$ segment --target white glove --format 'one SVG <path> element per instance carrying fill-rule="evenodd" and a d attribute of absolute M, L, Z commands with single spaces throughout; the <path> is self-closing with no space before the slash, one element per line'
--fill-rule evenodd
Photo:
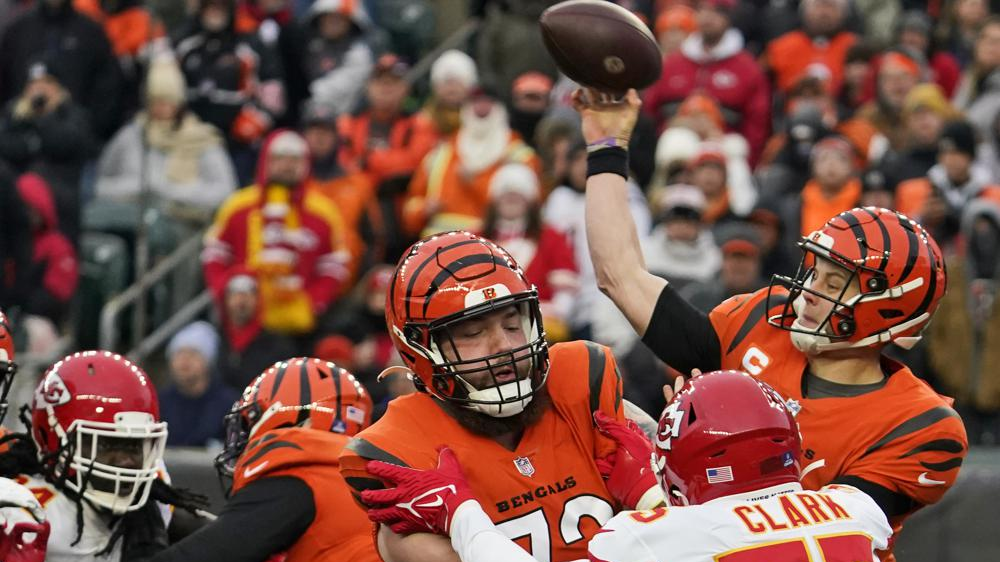
<path fill-rule="evenodd" d="M 9 479 L 0 477 L 0 527 L 5 526 L 10 512 L 4 508 L 20 508 L 29 513 L 34 518 L 35 522 L 41 523 L 46 520 L 45 512 L 31 491 L 25 487 Z M 17 520 L 12 520 L 11 523 L 17 523 Z"/>

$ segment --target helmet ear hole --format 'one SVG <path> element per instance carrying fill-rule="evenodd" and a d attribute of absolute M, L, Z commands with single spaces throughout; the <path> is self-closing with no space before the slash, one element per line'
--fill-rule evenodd
<path fill-rule="evenodd" d="M 843 335 L 852 334 L 855 328 L 855 323 L 851 320 L 847 319 L 843 319 L 837 322 L 837 327 L 838 331 Z"/>

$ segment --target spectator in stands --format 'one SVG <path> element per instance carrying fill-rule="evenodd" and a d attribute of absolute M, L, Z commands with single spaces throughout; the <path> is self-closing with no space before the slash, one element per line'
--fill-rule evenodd
<path fill-rule="evenodd" d="M 668 280 L 679 290 L 688 284 L 707 282 L 716 275 L 721 264 L 721 254 L 708 225 L 702 220 L 709 205 L 702 190 L 696 187 L 682 184 L 669 186 L 654 205 L 659 222 L 643 245 L 643 253 L 650 272 Z"/>
<path fill-rule="evenodd" d="M 892 149 L 900 150 L 905 147 L 907 140 L 907 133 L 902 120 L 903 105 L 909 92 L 922 81 L 928 70 L 921 54 L 902 49 L 886 52 L 877 62 L 876 97 L 857 110 L 856 117 L 869 123 L 880 133 L 887 138 Z"/>
<path fill-rule="evenodd" d="M 982 25 L 976 38 L 973 61 L 965 71 L 954 100 L 956 107 L 964 112 L 969 122 L 973 124 L 982 137 L 986 138 L 992 134 L 990 129 L 994 119 L 1000 109 L 1000 16 L 994 16 L 987 19 Z"/>
<path fill-rule="evenodd" d="M 411 235 L 441 232 L 458 228 L 477 230 L 481 227 L 488 201 L 489 183 L 497 169 L 506 163 L 524 163 L 539 171 L 540 164 L 533 150 L 510 128 L 506 108 L 495 98 L 480 89 L 462 108 L 462 127 L 450 141 L 440 144 L 425 157 L 409 185 L 408 197 L 403 210 L 403 225 L 406 232 Z"/>
<path fill-rule="evenodd" d="M 895 209 L 917 220 L 944 246 L 958 233 L 961 213 L 968 201 L 996 188 L 995 181 L 988 169 L 976 163 L 976 148 L 975 132 L 971 124 L 961 119 L 945 125 L 938 143 L 937 164 L 929 170 L 926 177 L 920 177 L 902 182 L 896 189 Z"/>
<path fill-rule="evenodd" d="M 656 200 L 660 193 L 669 186 L 681 183 L 690 184 L 690 174 L 688 168 L 688 164 L 699 152 L 702 142 L 700 137 L 693 131 L 685 126 L 673 126 L 664 131 L 659 138 L 656 149 L 655 164 L 655 170 L 650 184 L 647 188 L 647 192 L 651 200 Z"/>
<path fill-rule="evenodd" d="M 24 314 L 41 318 L 50 324 L 52 333 L 59 333 L 58 327 L 68 314 L 72 298 L 77 288 L 79 270 L 76 252 L 72 244 L 60 231 L 52 192 L 47 182 L 38 174 L 28 173 L 17 178 L 17 190 L 28 209 L 33 250 L 31 268 L 24 272 L 30 281 L 28 296 L 23 303 L 22 310 Z"/>
<path fill-rule="evenodd" d="M 871 97 L 872 63 L 878 52 L 875 48 L 863 41 L 858 41 L 849 48 L 845 55 L 843 77 L 843 82 L 836 97 L 838 120 L 849 119 Z M 826 91 L 828 85 L 817 78 Z"/>
<path fill-rule="evenodd" d="M 556 116 L 547 116 L 541 120 L 536 128 L 535 137 L 535 146 L 541 160 L 543 169 L 541 177 L 543 193 L 551 193 L 553 189 L 561 185 L 566 185 L 569 165 L 570 151 L 583 143 L 578 124 L 572 121 Z"/>
<path fill-rule="evenodd" d="M 811 160 L 812 177 L 805 185 L 797 197 L 783 199 L 780 208 L 788 247 L 795 247 L 793 242 L 818 230 L 833 216 L 858 206 L 862 193 L 861 183 L 856 174 L 856 153 L 850 143 L 840 136 L 830 136 L 817 143 L 812 149 Z"/>
<path fill-rule="evenodd" d="M 866 207 L 870 206 L 890 209 L 894 209 L 894 193 L 892 188 L 886 179 L 885 175 L 880 169 L 874 168 L 870 168 L 861 174 L 862 193 L 860 205 Z"/>
<path fill-rule="evenodd" d="M 16 188 L 16 177 L 10 168 L 0 158 L 0 309 L 10 310 L 24 303 L 31 285 L 27 275 L 21 275 L 17 273 L 27 271 L 31 265 L 33 249 L 31 244 L 26 243 L 26 233 L 32 231 L 27 209 Z"/>
<path fill-rule="evenodd" d="M 949 2 L 947 8 L 950 13 L 945 14 L 942 20 L 943 28 L 939 34 L 942 46 L 955 56 L 962 68 L 968 68 L 974 57 L 974 46 L 982 24 L 990 15 L 990 8 L 988 0 L 956 0 Z"/>
<path fill-rule="evenodd" d="M 169 52 L 170 42 L 160 21 L 147 9 L 142 0 L 73 0 L 74 7 L 81 13 L 87 15 L 102 25 L 121 68 L 123 80 L 123 98 L 124 106 L 120 109 L 127 115 L 136 110 L 141 102 L 140 86 L 151 58 L 158 53 Z"/>
<path fill-rule="evenodd" d="M 726 131 L 739 132 L 750 145 L 749 161 L 754 165 L 761 152 L 770 132 L 770 87 L 759 65 L 745 49 L 742 34 L 731 25 L 731 13 L 736 4 L 736 0 L 700 0 L 698 18 L 699 30 L 684 41 L 679 51 L 666 57 L 663 65 L 671 71 L 665 72 L 658 81 L 645 92 L 644 110 L 657 121 L 659 130 L 663 129 L 667 121 L 677 112 L 681 103 L 694 93 L 702 93 L 713 99 L 719 106 Z"/>
<path fill-rule="evenodd" d="M 245 268 L 235 267 L 226 283 L 220 315 L 223 337 L 221 341 L 218 365 L 222 381 L 231 388 L 244 388 L 257 376 L 275 362 L 297 356 L 297 350 L 292 340 L 265 328 L 261 321 L 261 307 L 259 289 L 256 278 Z"/>
<path fill-rule="evenodd" d="M 305 57 L 301 62 L 312 99 L 330 106 L 339 114 L 349 114 L 361 100 L 365 84 L 374 66 L 374 56 L 371 48 L 364 36 L 366 30 L 371 24 L 362 3 L 349 0 L 316 0 L 309 13 L 308 28 L 305 33 Z"/>
<path fill-rule="evenodd" d="M 654 32 L 661 50 L 665 58 L 678 51 L 687 37 L 696 32 L 698 28 L 696 13 L 690 6 L 679 4 L 674 4 L 663 9 L 655 19 Z"/>
<path fill-rule="evenodd" d="M 256 152 L 253 146 L 271 129 L 274 119 L 281 109 L 281 95 L 274 92 L 281 90 L 281 71 L 274 61 L 262 56 L 264 50 L 254 37 L 242 36 L 235 28 L 235 0 L 199 0 L 197 10 L 174 42 L 176 55 L 188 86 L 188 107 L 200 118 L 223 132 L 240 181 L 247 181 L 251 178 Z"/>
<path fill-rule="evenodd" d="M 740 187 L 748 194 L 737 190 L 729 180 L 729 172 L 728 159 L 720 143 L 702 142 L 698 151 L 688 163 L 688 177 L 692 185 L 701 190 L 706 202 L 705 206 L 700 210 L 702 222 L 710 226 L 716 226 L 744 215 L 752 209 L 756 200 L 753 185 Z M 750 177 L 747 170 L 746 179 Z"/>
<path fill-rule="evenodd" d="M 802 0 L 800 4 L 801 24 L 800 28 L 784 34 L 767 45 L 764 57 L 773 75 L 778 92 L 786 92 L 805 74 L 818 76 L 828 82 L 831 91 L 838 91 L 843 77 L 844 64 L 847 51 L 857 40 L 856 35 L 844 28 L 849 9 L 849 0 Z"/>
<path fill-rule="evenodd" d="M 832 132 L 825 122 L 820 108 L 808 105 L 804 105 L 793 110 L 788 116 L 785 127 L 785 138 L 780 149 L 772 161 L 757 169 L 757 180 L 760 186 L 761 198 L 767 200 L 778 201 L 787 196 L 797 194 L 809 179 L 811 174 L 810 157 L 815 144 Z"/>
<path fill-rule="evenodd" d="M 170 385 L 158 393 L 161 418 L 170 425 L 167 446 L 206 447 L 220 447 L 224 437 L 223 419 L 239 396 L 235 390 L 225 385 L 215 373 L 215 364 L 218 353 L 219 338 L 212 325 L 204 321 L 197 321 L 181 329 L 170 341 L 167 347 L 169 366 Z"/>
<path fill-rule="evenodd" d="M 508 250 L 525 272 L 526 277 L 537 289 L 547 334 L 551 342 L 569 340 L 568 322 L 578 287 L 577 267 L 572 246 L 565 235 L 544 222 L 541 212 L 541 192 L 536 171 L 527 165 L 514 163 L 502 166 L 491 179 L 489 187 L 489 202 L 481 234 Z"/>
<path fill-rule="evenodd" d="M 554 80 L 558 74 L 554 62 L 545 49 L 538 27 L 538 19 L 542 12 L 552 4 L 552 0 L 522 0 L 508 3 L 487 2 L 485 16 L 477 40 L 476 59 L 480 74 L 480 80 L 483 86 L 505 96 L 510 92 L 513 81 L 523 73 L 531 71 L 542 72 Z"/>
<path fill-rule="evenodd" d="M 80 205 L 80 181 L 84 163 L 96 145 L 85 110 L 75 103 L 67 89 L 62 86 L 62 77 L 54 75 L 54 68 L 45 63 L 32 64 L 29 76 L 20 95 L 7 106 L 0 120 L 0 157 L 13 165 L 18 173 L 33 171 L 45 178 L 52 190 L 62 230 L 70 240 L 79 241 Z M 66 65 L 56 67 L 62 72 Z"/>
<path fill-rule="evenodd" d="M 364 172 L 375 186 L 386 180 L 402 177 L 409 178 L 437 140 L 432 123 L 421 114 L 409 114 L 403 106 L 410 90 L 406 77 L 410 67 L 395 54 L 388 53 L 379 57 L 368 81 L 366 92 L 367 106 L 356 114 L 343 116 L 339 123 L 341 139 L 340 158 L 346 170 Z"/>
<path fill-rule="evenodd" d="M 762 271 L 768 274 L 793 274 L 799 263 L 801 256 L 797 248 L 785 246 L 785 226 L 780 215 L 777 211 L 778 204 L 767 200 L 758 203 L 757 207 L 748 215 L 747 222 L 754 227 L 758 234 L 762 255 Z"/>
<path fill-rule="evenodd" d="M 716 229 L 715 240 L 721 251 L 722 256 L 719 276 L 702 283 L 691 283 L 681 293 L 690 304 L 707 314 L 718 305 L 731 296 L 751 293 L 767 284 L 762 274 L 761 253 L 761 243 L 759 235 L 752 225 L 744 222 L 734 221 Z"/>
<path fill-rule="evenodd" d="M 538 124 L 544 116 L 549 106 L 549 99 L 553 84 L 552 80 L 547 76 L 539 72 L 531 71 L 518 76 L 512 84 L 510 111 L 510 118 L 511 128 L 516 132 L 530 145 L 537 150 L 535 142 L 535 133 Z"/>
<path fill-rule="evenodd" d="M 302 115 L 302 134 L 307 143 L 311 157 L 311 182 L 319 192 L 334 202 L 343 221 L 346 244 L 352 256 L 352 264 L 361 269 L 372 260 L 365 252 L 379 253 L 378 247 L 385 245 L 381 238 L 382 233 L 379 228 L 367 241 L 361 236 L 363 225 L 368 224 L 368 231 L 372 230 L 372 214 L 378 214 L 374 205 L 375 191 L 370 176 L 360 171 L 349 171 L 342 165 L 340 154 L 343 148 L 337 129 L 337 115 L 332 108 L 311 100 L 306 105 Z M 382 224 L 375 219 L 374 224 Z"/>
<path fill-rule="evenodd" d="M 1000 445 L 1000 377 L 994 367 L 1000 359 L 1000 300 L 997 293 L 1000 280 L 1000 200 L 980 198 L 969 202 L 961 215 L 961 231 L 966 243 L 949 248 L 945 257 L 948 265 L 949 287 L 927 332 L 927 348 L 930 364 L 947 393 L 956 399 L 955 407 L 961 414 L 972 445 Z"/>
<path fill-rule="evenodd" d="M 866 40 L 879 47 L 888 47 L 895 39 L 895 34 L 902 10 L 902 4 L 912 3 L 914 0 L 851 0 L 851 4 L 848 17 L 858 20 L 861 25 L 856 29 L 851 29 L 863 34 Z"/>
<path fill-rule="evenodd" d="M 22 94 L 32 76 L 36 63 L 41 60 L 45 61 L 58 76 L 63 87 L 75 103 L 84 108 L 92 129 L 100 138 L 105 139 L 111 136 L 125 117 L 121 111 L 121 73 L 107 37 L 100 25 L 75 10 L 71 0 L 41 0 L 7 26 L 0 43 L 0 103 L 7 104 Z"/>
<path fill-rule="evenodd" d="M 309 156 L 306 141 L 294 131 L 278 130 L 269 137 L 262 148 L 257 183 L 232 194 L 221 207 L 206 237 L 203 260 L 206 282 L 221 307 L 226 283 L 235 268 L 246 267 L 255 275 L 260 285 L 263 327 L 280 333 L 298 335 L 308 334 L 314 329 L 317 319 L 344 290 L 350 267 L 343 220 L 333 203 L 309 185 Z"/>
<path fill-rule="evenodd" d="M 478 75 L 475 61 L 462 51 L 452 49 L 445 52 L 438 57 L 431 66 L 430 77 L 432 92 L 422 111 L 433 122 L 439 138 L 446 138 L 457 132 L 461 124 L 460 113 L 463 106 L 478 83 Z"/>
<path fill-rule="evenodd" d="M 883 171 L 889 190 L 894 189 L 902 181 L 925 176 L 930 168 L 937 163 L 938 141 L 945 124 L 949 121 L 957 119 L 960 115 L 950 104 L 937 84 L 927 83 L 915 86 L 908 94 L 902 106 L 902 119 L 905 132 L 906 143 L 901 150 L 888 152 L 879 167 Z"/>
<path fill-rule="evenodd" d="M 186 107 L 184 77 L 171 55 L 156 57 L 152 63 L 145 84 L 145 108 L 114 136 L 103 152 L 99 163 L 96 190 L 98 198 L 133 204 L 147 193 L 150 207 L 157 208 L 171 218 L 181 238 L 202 228 L 209 223 L 216 208 L 236 187 L 236 176 L 219 130 L 202 121 Z"/>
<path fill-rule="evenodd" d="M 933 44 L 932 27 L 932 21 L 925 11 L 918 10 L 908 10 L 897 25 L 897 43 L 902 47 L 921 54 L 926 58 L 933 82 L 940 86 L 948 98 L 952 97 L 957 87 L 961 70 L 958 62 L 952 54 L 938 48 Z"/>

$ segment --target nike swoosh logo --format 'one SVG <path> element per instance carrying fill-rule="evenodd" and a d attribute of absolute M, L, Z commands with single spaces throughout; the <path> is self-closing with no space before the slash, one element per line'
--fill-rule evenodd
<path fill-rule="evenodd" d="M 415 505 L 415 507 L 424 508 L 431 508 L 439 506 L 443 504 L 443 499 L 439 496 L 435 496 L 435 498 L 432 502 Z"/>
<path fill-rule="evenodd" d="M 917 480 L 919 484 L 930 486 L 938 486 L 946 484 L 948 482 L 927 478 L 928 472 L 924 472 L 919 475 Z"/>
<path fill-rule="evenodd" d="M 249 467 L 244 470 L 244 478 L 250 478 L 262 471 L 269 463 L 269 461 L 265 461 L 260 464 L 256 466 L 251 468 Z"/>

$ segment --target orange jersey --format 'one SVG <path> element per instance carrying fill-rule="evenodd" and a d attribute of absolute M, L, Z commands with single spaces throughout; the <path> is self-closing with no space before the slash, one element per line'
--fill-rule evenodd
<path fill-rule="evenodd" d="M 959 416 L 950 406 L 951 400 L 939 395 L 902 364 L 883 357 L 883 370 L 889 375 L 883 387 L 858 396 L 811 398 L 803 397 L 803 377 L 807 367 L 806 356 L 793 345 L 789 333 L 767 324 L 767 316 L 779 313 L 787 298 L 785 291 L 772 296 L 768 312 L 766 287 L 754 293 L 731 297 L 711 312 L 710 319 L 719 338 L 722 352 L 721 369 L 742 369 L 774 387 L 787 401 L 799 424 L 803 442 L 803 486 L 815 490 L 838 479 L 850 484 L 850 477 L 859 478 L 910 498 L 913 503 L 910 510 L 889 520 L 897 532 L 908 515 L 920 507 L 937 502 L 955 481 L 968 447 L 964 426 Z"/>
<path fill-rule="evenodd" d="M 264 477 L 292 476 L 306 483 L 312 490 L 315 503 L 315 518 L 309 528 L 287 551 L 285 562 L 324 561 L 381 562 L 374 545 L 372 526 L 365 514 L 353 501 L 349 489 L 339 471 L 338 457 L 350 438 L 344 435 L 325 431 L 294 427 L 272 430 L 251 442 L 241 456 L 235 470 L 233 486 L 234 493 L 251 482 Z"/>
<path fill-rule="evenodd" d="M 527 428 L 514 452 L 491 439 L 469 432 L 443 410 L 429 394 L 418 393 L 393 400 L 383 418 L 354 438 L 340 458 L 342 473 L 356 491 L 384 486 L 365 471 L 365 464 L 370 458 L 423 469 L 437 466 L 437 446 L 447 444 L 457 456 L 477 499 L 500 530 L 542 562 L 586 559 L 588 541 L 620 508 L 608 492 L 594 460 L 614 451 L 614 443 L 596 433 L 591 414 L 598 409 L 623 420 L 621 404 L 622 382 L 609 349 L 590 342 L 575 341 L 550 347 L 551 365 L 547 385 L 552 404 L 537 423 Z"/>

